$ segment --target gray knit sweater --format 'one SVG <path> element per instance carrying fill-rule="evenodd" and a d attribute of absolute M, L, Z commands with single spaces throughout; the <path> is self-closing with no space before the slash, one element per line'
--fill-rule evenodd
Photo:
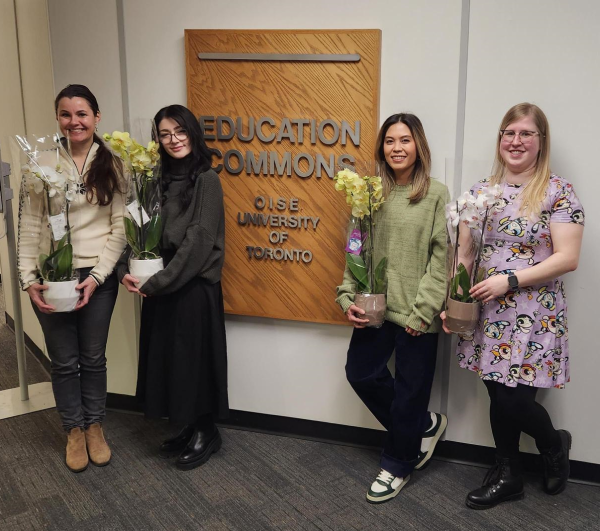
<path fill-rule="evenodd" d="M 187 185 L 188 176 L 184 173 L 180 175 L 174 173 L 162 175 L 167 186 L 162 208 L 163 230 L 161 249 L 165 254 L 174 254 L 164 270 L 157 273 L 146 282 L 141 290 L 145 294 L 153 296 L 172 293 L 184 287 L 186 283 L 197 276 L 213 283 L 220 281 L 224 257 L 225 229 L 222 187 L 218 175 L 211 169 L 197 176 L 191 201 L 187 208 L 181 209 L 180 195 Z M 119 269 L 120 279 L 126 273 Z"/>

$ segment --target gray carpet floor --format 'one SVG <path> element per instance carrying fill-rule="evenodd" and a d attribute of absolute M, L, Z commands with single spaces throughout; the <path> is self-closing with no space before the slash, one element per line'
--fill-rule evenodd
<path fill-rule="evenodd" d="M 63 463 L 65 439 L 55 409 L 0 421 L 0 530 L 115 531 L 136 530 L 230 530 L 251 531 L 288 530 L 499 530 L 600 530 L 600 488 L 570 483 L 565 493 L 555 497 L 544 495 L 538 477 L 526 477 L 526 500 L 501 505 L 489 511 L 473 511 L 463 505 L 466 493 L 480 484 L 485 471 L 480 468 L 434 460 L 426 470 L 414 473 L 410 481 L 397 498 L 383 505 L 374 506 L 365 502 L 366 489 L 378 471 L 378 455 L 375 451 L 252 432 L 221 428 L 224 446 L 207 464 L 193 471 L 183 472 L 176 469 L 172 461 L 157 458 L 157 446 L 172 432 L 165 421 L 148 421 L 139 415 L 109 411 L 105 425 L 106 435 L 113 452 L 113 461 L 105 468 L 92 467 L 79 474 L 72 474 Z M 14 355 L 14 349 L 7 349 L 11 332 L 0 323 L 1 371 L 11 366 L 7 358 Z"/>

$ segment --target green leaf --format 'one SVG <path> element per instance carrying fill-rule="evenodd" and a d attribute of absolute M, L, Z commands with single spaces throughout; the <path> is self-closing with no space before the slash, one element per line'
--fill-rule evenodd
<path fill-rule="evenodd" d="M 374 292 L 379 294 L 380 293 L 384 293 L 385 285 L 385 278 L 387 262 L 387 257 L 383 257 L 378 264 L 375 269 L 374 274 Z"/>
<path fill-rule="evenodd" d="M 58 281 L 64 280 L 68 280 L 72 275 L 72 269 L 73 249 L 72 244 L 65 244 L 60 250 L 60 254 L 58 255 L 57 260 L 56 276 Z"/>
<path fill-rule="evenodd" d="M 69 234 L 68 230 L 59 241 L 58 244 L 58 250 L 62 249 L 65 245 L 67 242 Z"/>
<path fill-rule="evenodd" d="M 140 252 L 137 240 L 137 231 L 133 221 L 129 217 L 124 217 L 125 230 L 126 236 L 127 241 L 130 246 L 135 257 L 140 256 Z"/>
<path fill-rule="evenodd" d="M 478 282 L 482 282 L 485 276 L 485 269 L 484 267 L 480 267 L 477 272 L 475 277 L 474 284 L 474 285 L 480 283 Z"/>
<path fill-rule="evenodd" d="M 162 233 L 162 224 L 160 216 L 157 214 L 152 217 L 146 229 L 147 230 L 146 234 L 145 251 L 150 252 L 154 251 L 158 246 Z"/>
<path fill-rule="evenodd" d="M 450 295 L 452 299 L 462 302 L 472 302 L 472 298 L 469 293 L 471 286 L 470 277 L 468 271 L 462 263 L 459 263 L 457 267 L 457 271 L 453 278 L 452 277 L 450 288 L 451 288 Z M 460 293 L 458 292 L 460 287 Z"/>
<path fill-rule="evenodd" d="M 364 260 L 359 256 L 355 255 L 351 253 L 346 253 L 346 262 L 351 272 L 358 283 L 357 290 L 361 292 L 367 290 L 369 286 L 368 280 L 367 269 Z"/>

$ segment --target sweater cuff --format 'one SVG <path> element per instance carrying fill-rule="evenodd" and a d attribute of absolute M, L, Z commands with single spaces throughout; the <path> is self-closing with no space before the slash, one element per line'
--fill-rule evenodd
<path fill-rule="evenodd" d="M 341 307 L 342 311 L 343 311 L 345 315 L 346 313 L 350 307 L 350 306 L 354 304 L 354 295 L 352 295 L 348 294 L 344 296 L 337 299 L 337 304 Z"/>
<path fill-rule="evenodd" d="M 21 283 L 21 287 L 22 291 L 26 292 L 32 285 L 41 283 L 39 278 L 32 280 Z"/>
<path fill-rule="evenodd" d="M 412 312 L 406 321 L 406 326 L 412 328 L 412 329 L 423 333 L 427 331 L 430 325 L 426 323 L 419 317 Z"/>

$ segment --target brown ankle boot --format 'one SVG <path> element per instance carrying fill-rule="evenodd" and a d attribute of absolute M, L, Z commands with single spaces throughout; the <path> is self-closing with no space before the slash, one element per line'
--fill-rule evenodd
<path fill-rule="evenodd" d="M 104 438 L 102 427 L 100 423 L 96 423 L 89 426 L 85 431 L 85 437 L 90 460 L 92 464 L 99 467 L 108 465 L 111 458 L 111 452 Z"/>
<path fill-rule="evenodd" d="M 80 427 L 76 427 L 69 430 L 66 451 L 66 465 L 71 471 L 76 473 L 84 471 L 88 466 L 89 461 L 86 446 L 86 440 L 83 429 Z"/>

